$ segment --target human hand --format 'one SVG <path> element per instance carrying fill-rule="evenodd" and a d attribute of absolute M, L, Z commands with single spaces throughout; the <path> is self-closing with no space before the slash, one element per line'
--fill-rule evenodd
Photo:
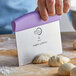
<path fill-rule="evenodd" d="M 45 22 L 48 18 L 48 16 L 54 16 L 55 14 L 60 15 L 62 15 L 64 13 L 68 13 L 68 12 L 70 8 L 70 6 L 71 0 L 38 0 L 38 8 L 37 8 L 40 14 L 41 17 Z"/>

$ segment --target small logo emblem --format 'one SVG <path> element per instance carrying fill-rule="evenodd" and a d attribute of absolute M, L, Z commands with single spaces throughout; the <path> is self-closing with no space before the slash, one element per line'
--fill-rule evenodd
<path fill-rule="evenodd" d="M 36 30 L 37 31 L 34 31 L 35 34 L 40 35 L 42 34 L 42 30 L 39 26 Z"/>

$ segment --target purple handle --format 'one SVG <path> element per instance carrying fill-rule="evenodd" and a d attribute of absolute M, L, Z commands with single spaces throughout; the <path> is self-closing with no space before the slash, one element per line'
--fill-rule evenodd
<path fill-rule="evenodd" d="M 28 14 L 25 14 L 25 15 L 18 18 L 13 21 L 12 20 L 12 24 L 13 32 L 17 32 L 20 31 L 31 28 L 43 25 L 44 24 L 50 23 L 55 21 L 60 20 L 61 16 L 55 15 L 57 16 L 50 17 L 49 16 L 47 21 L 43 21 L 40 17 L 39 13 L 36 11 Z"/>

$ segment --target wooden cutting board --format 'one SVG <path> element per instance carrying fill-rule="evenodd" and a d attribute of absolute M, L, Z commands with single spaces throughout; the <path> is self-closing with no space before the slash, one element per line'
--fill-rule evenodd
<path fill-rule="evenodd" d="M 49 67 L 48 64 L 30 64 L 23 66 L 18 67 L 18 64 L 13 67 L 12 65 L 10 68 L 12 67 L 13 71 L 13 72 L 10 73 L 9 76 L 58 76 L 57 72 L 58 68 L 59 67 Z M 71 32 L 73 33 L 62 33 L 62 39 L 63 53 L 62 55 L 69 57 L 71 59 L 70 63 L 74 63 L 72 64 L 76 65 L 76 50 L 73 49 L 73 42 L 76 38 L 76 32 Z M 4 50 L 0 51 L 0 55 L 2 55 L 6 57 L 13 57 L 17 58 L 17 53 L 16 49 L 11 50 L 10 48 L 9 50 L 7 49 L 8 50 L 3 52 L 3 51 Z M 15 39 L 14 35 L 6 35 L 5 37 L 9 37 L 12 38 L 13 37 Z M 13 42 L 10 43 L 12 44 L 13 43 L 15 46 L 14 45 L 13 49 L 16 45 L 14 40 Z M 12 61 L 12 63 L 16 63 L 16 61 L 12 60 L 10 60 L 10 63 Z M 0 73 L 0 76 L 4 76 L 5 75 L 1 75 Z M 3 37 L 4 38 L 4 36 L 0 36 Z"/>
<path fill-rule="evenodd" d="M 15 68 L 16 71 L 12 73 L 10 73 L 10 76 L 14 76 L 12 75 L 17 76 L 59 76 L 57 73 L 59 67 L 49 67 L 48 64 L 31 64 L 27 65 L 18 67 Z M 69 56 L 71 59 L 72 60 L 68 63 L 71 63 L 75 65 L 76 65 L 76 56 L 74 57 L 73 58 L 73 53 L 71 53 L 67 52 L 72 56 Z M 67 53 L 66 51 L 65 53 Z M 68 57 L 68 56 L 67 56 L 67 57 Z"/>

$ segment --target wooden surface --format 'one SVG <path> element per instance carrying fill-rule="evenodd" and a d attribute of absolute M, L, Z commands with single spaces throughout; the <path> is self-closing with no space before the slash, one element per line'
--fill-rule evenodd
<path fill-rule="evenodd" d="M 18 59 L 17 55 L 16 46 L 15 36 L 13 35 L 1 35 L 0 38 L 0 65 L 11 66 L 14 70 L 14 72 L 10 73 L 10 75 L 8 76 L 58 76 L 57 73 L 57 71 L 58 67 L 49 67 L 48 64 L 30 64 L 23 66 L 18 67 Z M 71 63 L 72 63 L 76 65 L 76 50 L 73 49 L 73 41 L 76 40 L 76 32 L 71 32 L 73 33 L 62 33 L 61 36 L 62 34 L 62 39 L 63 53 L 62 55 L 64 55 L 70 58 L 71 60 L 70 64 Z"/>

